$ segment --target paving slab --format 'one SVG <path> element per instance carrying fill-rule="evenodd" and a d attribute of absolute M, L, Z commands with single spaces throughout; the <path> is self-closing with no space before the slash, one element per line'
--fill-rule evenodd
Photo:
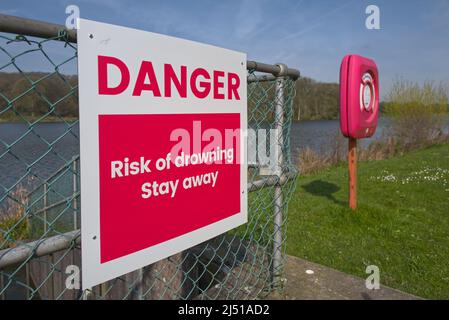
<path fill-rule="evenodd" d="M 346 274 L 337 270 L 295 257 L 291 256 L 287 256 L 285 268 L 285 286 L 282 293 L 273 293 L 268 296 L 267 299 L 308 300 L 421 300 L 422 298 L 388 287 L 381 285 L 379 289 L 375 289 L 371 290 L 366 288 L 364 279 L 351 275 Z"/>

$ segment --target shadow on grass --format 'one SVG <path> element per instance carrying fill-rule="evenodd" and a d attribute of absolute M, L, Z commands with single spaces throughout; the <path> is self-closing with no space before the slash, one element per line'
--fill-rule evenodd
<path fill-rule="evenodd" d="M 301 187 L 307 192 L 313 195 L 318 196 L 324 197 L 333 202 L 340 205 L 345 205 L 347 204 L 343 201 L 335 199 L 334 193 L 338 192 L 341 188 L 335 184 L 331 183 L 321 180 L 315 180 Z"/>

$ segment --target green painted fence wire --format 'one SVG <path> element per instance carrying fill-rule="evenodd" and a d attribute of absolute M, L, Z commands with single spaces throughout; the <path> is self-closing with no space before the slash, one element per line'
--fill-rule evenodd
<path fill-rule="evenodd" d="M 21 246 L 30 249 L 31 254 L 16 264 L 0 268 L 0 299 L 255 299 L 282 287 L 282 263 L 279 270 L 273 270 L 274 212 L 276 188 L 280 186 L 281 178 L 271 175 L 275 182 L 249 193 L 249 220 L 247 224 L 174 256 L 100 285 L 85 293 L 70 284 L 76 284 L 76 275 L 67 271 L 70 265 L 81 266 L 79 234 L 80 220 L 79 142 L 77 110 L 78 88 L 76 76 L 63 70 L 76 70 L 77 54 L 76 44 L 69 43 L 64 30 L 53 38 L 41 39 L 19 35 L 0 34 L 0 264 L 10 250 Z M 295 187 L 297 168 L 291 161 L 290 132 L 293 113 L 292 106 L 295 93 L 294 80 L 287 77 L 268 81 L 258 81 L 254 70 L 248 70 L 248 126 L 254 130 L 276 128 L 282 120 L 282 173 L 287 179 L 282 185 L 282 248 L 285 249 L 288 203 Z M 63 249 L 39 257 L 36 253 L 40 243 L 54 236 L 67 237 L 69 245 Z M 283 113 L 276 115 L 276 81 L 281 81 L 283 88 Z M 248 183 L 264 179 L 256 165 L 248 170 Z M 29 72 L 34 61 L 44 64 L 50 72 Z M 53 136 L 49 138 L 44 131 L 53 128 Z M 75 280 L 67 285 L 67 278 L 74 275 Z"/>

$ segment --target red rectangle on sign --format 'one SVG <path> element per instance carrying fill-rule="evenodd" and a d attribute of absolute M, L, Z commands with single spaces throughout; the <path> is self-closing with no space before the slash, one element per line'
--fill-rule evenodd
<path fill-rule="evenodd" d="M 240 116 L 237 112 L 224 114 L 161 114 L 129 115 L 98 115 L 99 135 L 100 199 L 100 261 L 104 263 L 161 243 L 237 214 L 241 211 L 240 168 Z"/>

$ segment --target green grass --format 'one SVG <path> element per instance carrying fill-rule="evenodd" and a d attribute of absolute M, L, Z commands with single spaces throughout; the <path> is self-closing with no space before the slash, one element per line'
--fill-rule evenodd
<path fill-rule="evenodd" d="M 426 298 L 449 299 L 449 144 L 431 147 L 387 160 L 359 163 L 358 172 L 358 209 L 354 212 L 347 208 L 347 166 L 343 165 L 329 169 L 317 174 L 299 178 L 297 189 L 290 204 L 289 212 L 287 253 L 352 274 L 366 278 L 365 268 L 369 265 L 377 265 L 380 269 L 380 279 L 382 284 Z"/>

